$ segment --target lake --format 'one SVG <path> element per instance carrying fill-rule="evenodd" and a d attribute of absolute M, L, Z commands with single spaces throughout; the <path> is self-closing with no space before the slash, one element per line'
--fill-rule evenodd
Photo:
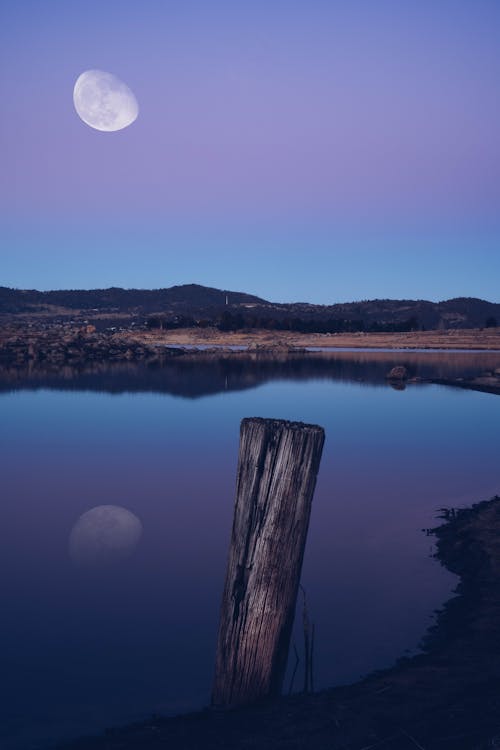
<path fill-rule="evenodd" d="M 318 423 L 325 428 L 326 441 L 314 500 L 302 578 L 316 630 L 315 685 L 317 689 L 349 682 L 415 651 L 436 610 L 449 596 L 457 580 L 432 559 L 432 540 L 421 529 L 437 524 L 436 509 L 484 500 L 499 492 L 500 399 L 493 395 L 429 384 L 413 383 L 402 389 L 389 386 L 384 376 L 393 365 L 404 364 L 412 376 L 438 378 L 469 375 L 500 366 L 500 353 L 343 352 L 275 356 L 247 355 L 183 355 L 159 365 L 93 365 L 89 368 L 0 372 L 1 523 L 0 532 L 2 715 L 0 741 L 5 750 L 34 750 L 56 740 L 143 718 L 153 713 L 174 713 L 206 706 L 210 695 L 219 611 L 232 518 L 240 420 L 251 415 Z M 84 512 L 101 505 L 121 506 L 139 519 L 143 533 L 128 557 L 86 565 L 70 545 L 73 529 Z M 300 621 L 292 638 L 302 652 Z M 300 689 L 302 660 L 295 687 Z"/>

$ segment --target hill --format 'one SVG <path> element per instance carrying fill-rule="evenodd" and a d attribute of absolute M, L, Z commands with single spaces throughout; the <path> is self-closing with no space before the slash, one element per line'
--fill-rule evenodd
<path fill-rule="evenodd" d="M 224 330 L 237 330 L 243 328 L 263 328 L 314 332 L 432 330 L 436 329 L 493 327 L 500 323 L 500 304 L 474 298 L 457 298 L 439 302 L 420 300 L 399 300 L 379 299 L 328 305 L 318 305 L 307 303 L 273 303 L 253 295 L 191 284 L 153 290 L 115 288 L 90 290 L 60 290 L 52 291 L 22 290 L 0 287 L 0 315 L 32 315 L 52 318 L 72 316 L 91 318 L 129 317 L 152 326 L 170 327 L 215 325 Z"/>
<path fill-rule="evenodd" d="M 237 292 L 231 292 L 193 284 L 152 290 L 128 289 L 113 287 L 106 289 L 84 290 L 58 290 L 54 291 L 20 290 L 0 286 L 0 313 L 43 312 L 55 308 L 108 312 L 134 313 L 169 312 L 176 310 L 191 312 L 207 309 L 221 309 L 226 303 L 226 294 L 230 294 L 231 302 L 235 304 L 265 303 L 265 301 L 255 296 Z"/>

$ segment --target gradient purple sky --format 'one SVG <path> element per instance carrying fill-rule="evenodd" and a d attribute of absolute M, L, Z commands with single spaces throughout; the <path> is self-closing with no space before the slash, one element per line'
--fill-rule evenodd
<path fill-rule="evenodd" d="M 496 0 L 300 0 L 210 0 L 143 1 L 3 0 L 0 10 L 1 167 L 0 214 L 3 229 L 0 253 L 0 284 L 25 288 L 158 287 L 191 282 L 247 291 L 275 300 L 330 302 L 375 297 L 443 298 L 474 295 L 500 302 L 500 2 Z M 130 85 L 140 104 L 139 118 L 130 128 L 114 133 L 97 132 L 84 125 L 73 110 L 72 89 L 77 76 L 89 67 L 112 71 Z"/>

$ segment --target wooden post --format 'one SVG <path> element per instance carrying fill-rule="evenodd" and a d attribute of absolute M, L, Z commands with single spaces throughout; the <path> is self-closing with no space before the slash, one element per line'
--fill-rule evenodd
<path fill-rule="evenodd" d="M 324 442 L 324 430 L 318 426 L 272 419 L 248 418 L 241 422 L 236 498 L 230 550 L 221 610 L 212 705 L 229 707 L 249 703 L 263 697 L 279 695 L 284 679 L 312 500 Z"/>

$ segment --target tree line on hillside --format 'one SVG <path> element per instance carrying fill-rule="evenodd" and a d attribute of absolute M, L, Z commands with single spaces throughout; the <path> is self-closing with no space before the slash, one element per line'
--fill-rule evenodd
<path fill-rule="evenodd" d="M 215 327 L 222 331 L 236 331 L 246 329 L 260 329 L 284 331 L 307 333 L 343 333 L 366 332 L 403 332 L 423 330 L 424 326 L 420 325 L 418 319 L 414 316 L 402 321 L 386 322 L 374 321 L 368 323 L 361 319 L 344 319 L 329 317 L 321 319 L 293 317 L 287 318 L 280 318 L 264 316 L 247 315 L 241 312 L 224 311 L 217 319 L 196 319 L 190 316 L 178 316 L 170 317 L 158 315 L 150 316 L 145 323 L 149 329 L 171 329 L 196 327 L 200 328 Z"/>

